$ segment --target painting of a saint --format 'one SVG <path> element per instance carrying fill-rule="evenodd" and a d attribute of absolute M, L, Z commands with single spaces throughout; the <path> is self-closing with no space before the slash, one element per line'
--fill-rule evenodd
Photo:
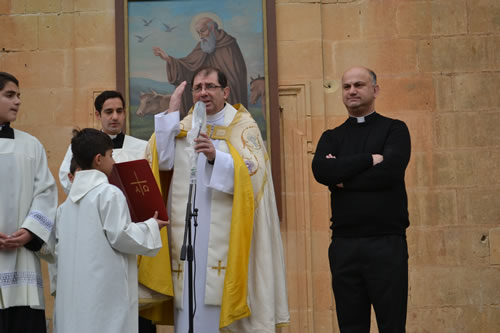
<path fill-rule="evenodd" d="M 201 67 L 210 66 L 221 69 L 227 76 L 230 89 L 228 102 L 232 104 L 241 103 L 251 112 L 261 129 L 264 138 L 266 138 L 265 106 L 265 93 L 255 91 L 252 99 L 250 83 L 256 78 L 263 79 L 265 72 L 265 65 L 262 0 L 232 0 L 204 1 L 128 1 L 129 62 L 130 134 L 147 139 L 153 130 L 153 114 L 164 111 L 168 104 L 170 95 L 178 84 L 186 80 L 190 84 L 194 72 Z M 190 90 L 186 89 L 180 114 L 185 115 L 192 106 L 192 95 Z"/>
<path fill-rule="evenodd" d="M 166 75 L 170 84 L 177 85 L 186 80 L 190 81 L 194 72 L 199 68 L 208 66 L 217 68 L 228 74 L 226 74 L 230 88 L 230 94 L 227 102 L 233 104 L 240 103 L 248 108 L 247 80 L 246 82 L 247 75 L 246 64 L 236 39 L 223 30 L 218 28 L 218 23 L 210 17 L 201 17 L 193 19 L 193 23 L 200 40 L 192 51 L 186 56 L 179 59 L 169 56 L 164 50 L 159 47 L 153 47 L 154 54 L 158 56 L 166 62 Z M 183 97 L 183 108 L 180 114 L 185 114 L 192 106 L 192 96 L 190 92 L 186 90 Z"/>

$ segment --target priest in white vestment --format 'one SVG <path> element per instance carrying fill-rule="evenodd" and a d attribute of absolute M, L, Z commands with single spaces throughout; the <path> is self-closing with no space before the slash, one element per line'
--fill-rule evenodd
<path fill-rule="evenodd" d="M 41 143 L 34 137 L 27 133 L 10 127 L 10 123 L 16 120 L 20 104 L 19 81 L 8 73 L 0 72 L 0 184 L 1 189 L 0 196 L 0 332 L 45 332 L 44 295 L 40 258 L 50 253 L 44 253 L 45 245 L 49 240 L 53 227 L 57 204 L 57 190 L 55 181 L 48 167 L 46 153 Z"/>
<path fill-rule="evenodd" d="M 132 223 L 126 199 L 120 189 L 108 183 L 108 177 L 111 172 L 114 162 L 111 156 L 113 145 L 111 139 L 105 134 L 94 129 L 85 129 L 76 134 L 72 141 L 72 149 L 75 159 L 82 170 L 77 172 L 67 199 L 57 210 L 56 223 L 56 241 L 55 252 L 57 259 L 57 281 L 56 326 L 57 332 L 85 333 L 90 332 L 123 333 L 138 333 L 138 284 L 136 254 L 154 256 L 162 246 L 160 229 L 167 222 L 151 218 L 144 222 Z M 87 152 L 99 150 L 89 163 Z"/>
<path fill-rule="evenodd" d="M 196 313 L 194 319 L 194 331 L 208 333 L 223 331 L 240 332 L 274 332 L 278 326 L 286 326 L 289 321 L 283 252 L 269 160 L 257 125 L 248 112 L 241 104 L 234 107 L 224 102 L 230 92 L 225 75 L 215 68 L 204 68 L 195 73 L 192 85 L 194 103 L 201 101 L 206 104 L 207 134 L 203 133 L 196 139 L 194 149 L 199 155 L 197 162 L 197 184 L 195 205 L 198 210 L 198 226 L 193 233 L 195 252 L 195 279 Z M 159 170 L 174 170 L 170 191 L 169 215 L 171 222 L 172 269 L 175 299 L 175 333 L 187 332 L 189 327 L 187 263 L 179 259 L 183 236 L 191 166 L 188 161 L 186 133 L 191 128 L 192 112 L 180 122 L 178 110 L 181 96 L 186 86 L 184 81 L 178 86 L 171 99 L 169 111 L 155 116 L 155 134 L 150 141 L 157 148 Z"/>

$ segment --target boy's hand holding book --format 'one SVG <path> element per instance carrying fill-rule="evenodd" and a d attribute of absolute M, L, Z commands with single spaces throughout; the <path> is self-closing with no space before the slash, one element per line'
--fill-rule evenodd
<path fill-rule="evenodd" d="M 159 229 L 161 229 L 166 226 L 170 223 L 167 219 L 167 221 L 162 220 L 158 218 L 158 211 L 155 211 L 155 213 L 153 217 L 157 222 L 158 223 Z"/>

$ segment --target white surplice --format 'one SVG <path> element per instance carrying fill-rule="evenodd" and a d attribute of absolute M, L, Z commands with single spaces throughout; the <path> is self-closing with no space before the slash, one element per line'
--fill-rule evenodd
<path fill-rule="evenodd" d="M 128 135 L 125 135 L 123 144 L 122 148 L 113 149 L 113 158 L 116 163 L 126 162 L 145 158 L 145 154 L 147 145 L 147 141 L 141 140 Z M 65 193 L 68 194 L 71 187 L 71 182 L 69 181 L 68 174 L 69 173 L 72 156 L 71 145 L 68 148 L 62 163 L 59 170 L 59 179 Z"/>
<path fill-rule="evenodd" d="M 49 239 L 53 227 L 57 204 L 57 190 L 55 181 L 48 167 L 45 151 L 41 143 L 34 137 L 27 133 L 14 129 L 14 139 L 6 139 L 0 138 L 0 181 L 1 185 L 0 200 L 0 232 L 10 235 L 20 228 L 28 229 L 46 243 Z M 42 275 L 38 253 L 27 250 L 24 246 L 12 251 L 0 251 L 0 309 L 16 306 L 29 306 L 36 309 L 44 309 L 44 301 Z"/>
<path fill-rule="evenodd" d="M 117 187 L 109 184 L 105 173 L 92 169 L 77 172 L 67 199 L 57 210 L 56 225 L 56 251 L 58 272 L 57 281 L 56 326 L 58 332 L 84 333 L 89 332 L 124 333 L 138 331 L 138 288 L 136 254 L 154 256 L 162 246 L 157 222 L 152 218 L 140 223 L 132 223 L 125 196 Z"/>
<path fill-rule="evenodd" d="M 195 286 L 196 300 L 196 313 L 194 321 L 194 331 L 208 333 L 219 332 L 220 305 L 209 305 L 207 301 L 206 281 L 207 269 L 207 259 L 208 255 L 212 199 L 213 191 L 221 192 L 232 196 L 234 181 L 234 170 L 231 154 L 216 150 L 216 161 L 214 165 L 208 164 L 204 154 L 199 154 L 197 165 L 197 184 L 195 205 L 198 210 L 198 226 L 196 232 L 195 252 L 196 260 L 196 282 Z M 175 137 L 179 132 L 179 111 L 168 114 L 160 114 L 155 116 L 155 130 L 161 170 L 168 170 L 173 168 L 175 156 Z M 178 264 L 173 264 L 179 262 L 178 258 L 172 258 L 174 275 L 174 280 L 180 276 L 184 277 L 183 299 L 176 298 L 175 321 L 175 332 L 181 333 L 188 332 L 188 286 L 187 261 L 182 269 L 185 274 L 176 274 L 174 270 L 179 270 Z M 207 125 L 224 125 L 224 109 L 213 116 L 207 116 Z M 184 229 L 184 223 L 176 223 L 172 222 L 171 229 Z M 211 140 L 217 150 L 220 140 Z M 222 300 L 222 295 L 218 296 L 218 301 Z M 187 181 L 184 186 L 190 187 Z M 177 207 L 177 209 L 185 209 L 185 207 Z M 192 233 L 194 239 L 194 227 Z"/>

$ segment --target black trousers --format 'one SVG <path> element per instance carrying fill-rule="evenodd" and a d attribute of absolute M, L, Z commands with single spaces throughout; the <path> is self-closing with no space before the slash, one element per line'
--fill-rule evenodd
<path fill-rule="evenodd" d="M 153 324 L 153 322 L 147 319 L 140 316 L 139 317 L 139 328 L 138 332 L 141 333 L 156 333 L 156 325 Z"/>
<path fill-rule="evenodd" d="M 329 257 L 332 276 L 332 284 L 336 305 L 338 323 L 341 333 L 366 333 L 370 331 L 371 304 L 374 309 L 378 327 L 380 333 L 400 333 L 405 332 L 408 294 L 408 254 L 406 238 L 398 235 L 387 235 L 372 237 L 352 238 L 334 237 L 329 249 Z"/>
<path fill-rule="evenodd" d="M 12 307 L 0 310 L 0 332 L 3 333 L 46 333 L 46 323 L 44 310 L 37 310 L 33 309 L 28 306 L 18 306 L 16 307 Z"/>

